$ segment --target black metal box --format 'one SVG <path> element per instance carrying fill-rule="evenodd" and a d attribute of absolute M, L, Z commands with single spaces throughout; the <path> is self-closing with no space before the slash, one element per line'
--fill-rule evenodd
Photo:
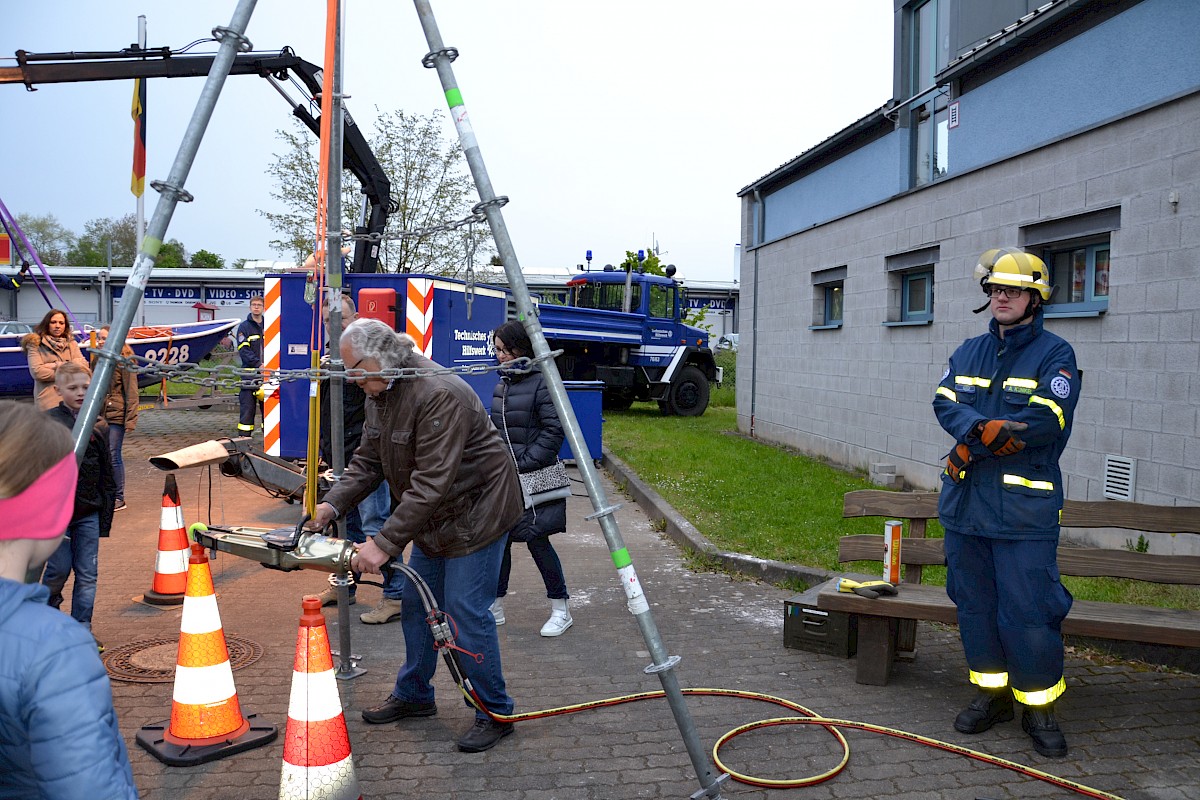
<path fill-rule="evenodd" d="M 817 595 L 826 584 L 820 584 L 785 601 L 784 643 L 786 647 L 845 658 L 853 657 L 857 650 L 857 617 L 843 612 L 827 612 L 817 608 Z"/>

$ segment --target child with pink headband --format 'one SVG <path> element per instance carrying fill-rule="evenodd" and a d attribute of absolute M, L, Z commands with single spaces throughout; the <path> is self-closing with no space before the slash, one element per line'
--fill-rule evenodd
<path fill-rule="evenodd" d="M 44 564 L 57 549 L 73 513 L 77 471 L 69 429 L 27 404 L 0 400 L 0 733 L 0 797 L 97 798 L 126 800 L 138 798 L 125 746 L 116 721 L 109 681 L 90 633 L 81 624 L 47 606 L 48 589 L 35 582 Z"/>

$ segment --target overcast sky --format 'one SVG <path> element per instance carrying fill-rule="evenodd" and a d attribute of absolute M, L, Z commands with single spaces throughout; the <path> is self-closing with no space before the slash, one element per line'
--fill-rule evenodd
<path fill-rule="evenodd" d="M 658 244 L 662 259 L 692 280 L 733 280 L 739 231 L 738 190 L 882 104 L 891 96 L 892 0 L 750 0 L 700 3 L 681 0 L 432 0 L 443 40 L 462 53 L 453 66 L 496 192 L 511 198 L 503 213 L 520 262 L 526 270 L 574 266 L 592 249 L 596 266 L 621 260 L 625 252 Z M 45 85 L 32 94 L 15 85 L 0 86 L 1 198 L 12 213 L 52 214 L 78 234 L 88 219 L 120 216 L 136 209 L 129 187 L 133 133 L 129 115 L 132 81 Z M 247 76 L 228 79 L 185 187 L 197 200 L 178 206 L 167 233 L 190 251 L 207 248 L 228 260 L 286 258 L 267 244 L 274 234 L 257 210 L 274 208 L 266 169 L 278 144 L 275 131 L 289 126 L 289 109 L 264 80 Z M 180 48 L 231 21 L 235 0 L 104 0 L 40 0 L 11 4 L 0 32 L 0 65 L 11 66 L 16 49 L 34 52 L 118 50 L 136 41 L 138 14 L 147 15 L 148 46 Z M 367 129 L 378 110 L 446 111 L 436 73 L 419 65 L 427 48 L 413 5 L 403 0 L 346 0 L 344 87 L 352 115 Z M 204 79 L 150 81 L 146 217 L 151 217 L 158 196 L 147 184 L 167 176 Z M 257 51 L 290 47 L 309 62 L 323 61 L 325 4 L 316 0 L 259 0 L 247 33 Z M 457 138 L 447 117 L 446 137 Z"/>

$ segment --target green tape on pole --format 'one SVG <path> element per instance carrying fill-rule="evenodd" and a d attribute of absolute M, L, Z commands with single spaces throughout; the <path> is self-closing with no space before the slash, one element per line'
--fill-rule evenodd
<path fill-rule="evenodd" d="M 448 104 L 451 109 L 464 104 L 461 92 L 458 88 L 453 88 L 446 91 L 445 94 Z"/>
<path fill-rule="evenodd" d="M 142 245 L 141 249 L 146 253 L 152 257 L 157 257 L 162 246 L 162 241 L 159 239 L 147 236 L 143 236 Z"/>
<path fill-rule="evenodd" d="M 630 565 L 632 561 L 626 548 L 623 548 L 612 553 L 612 561 L 618 570 Z"/>

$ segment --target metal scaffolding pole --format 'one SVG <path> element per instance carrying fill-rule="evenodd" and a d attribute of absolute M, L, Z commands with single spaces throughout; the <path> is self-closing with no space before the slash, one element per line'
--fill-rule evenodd
<path fill-rule="evenodd" d="M 343 285 L 342 264 L 342 208 L 341 201 L 343 158 L 343 62 L 344 4 L 339 0 L 327 0 L 334 7 L 335 25 L 332 64 L 330 108 L 328 126 L 327 154 L 325 280 L 327 296 L 317 298 L 319 314 L 321 302 L 330 302 L 329 324 L 326 329 L 329 342 L 328 352 L 331 370 L 341 371 L 344 365 L 340 356 L 340 338 L 343 325 L 340 297 Z M 356 658 L 352 655 L 349 590 L 353 578 L 343 570 L 330 580 L 336 588 L 339 636 L 338 663 L 335 677 L 344 681 L 365 674 L 366 670 L 358 667 Z M 323 389 L 329 393 L 331 465 L 336 480 L 340 478 L 345 468 L 344 439 L 343 377 L 335 374 Z"/>
<path fill-rule="evenodd" d="M 530 338 L 536 358 L 541 359 L 543 373 L 595 511 L 589 518 L 598 519 L 627 598 L 627 606 L 636 619 L 653 661 L 644 671 L 658 676 L 702 788 L 690 797 L 721 799 L 720 785 L 728 776 L 714 774 L 679 686 L 674 668 L 680 660 L 678 656 L 668 656 L 650 611 L 649 605 L 614 517 L 617 506 L 609 504 L 556 365 L 548 356 L 550 351 L 533 305 L 500 209 L 504 201 L 495 194 L 451 66 L 458 53 L 457 49 L 444 47 L 429 0 L 413 0 L 430 50 L 422 62 L 425 67 L 436 69 L 470 170 L 478 190 L 481 208 L 487 219 L 515 300 L 518 316 Z"/>
<path fill-rule="evenodd" d="M 120 355 L 133 319 L 144 297 L 145 289 L 177 203 L 192 201 L 192 196 L 183 188 L 219 96 L 237 53 L 252 49 L 245 33 L 257 0 L 239 0 L 229 26 L 213 28 L 213 36 L 221 43 L 166 181 L 152 181 L 151 185 L 160 195 L 146 233 L 140 243 L 138 254 L 104 347 L 73 430 L 76 459 L 82 460 L 92 429 L 110 385 L 116 359 Z"/>

